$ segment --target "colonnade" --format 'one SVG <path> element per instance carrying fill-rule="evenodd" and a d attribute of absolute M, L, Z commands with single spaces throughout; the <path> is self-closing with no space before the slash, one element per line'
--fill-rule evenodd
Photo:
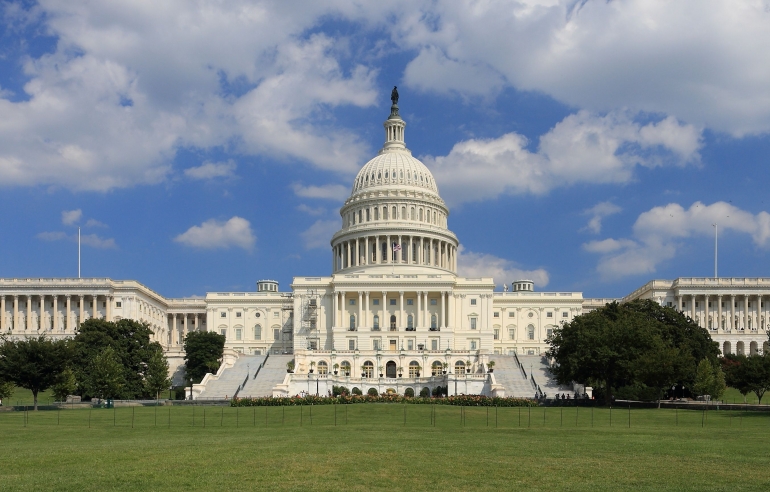
<path fill-rule="evenodd" d="M 170 313 L 168 316 L 168 332 L 167 343 L 171 346 L 180 345 L 184 342 L 184 338 L 192 331 L 199 331 L 202 324 L 206 324 L 205 323 L 205 313 Z"/>
<path fill-rule="evenodd" d="M 457 249 L 454 243 L 444 240 L 421 236 L 403 235 L 373 235 L 346 240 L 336 244 L 333 249 L 333 271 L 336 272 L 345 268 L 387 264 L 414 265 L 424 265 L 437 267 L 456 272 L 457 268 Z M 393 243 L 400 245 L 400 251 L 393 251 Z"/>
<path fill-rule="evenodd" d="M 687 314 L 693 319 L 698 321 L 700 326 L 714 331 L 727 332 L 734 330 L 746 330 L 755 331 L 759 329 L 766 330 L 768 326 L 763 304 L 764 294 L 708 294 L 688 294 L 675 296 L 678 310 Z M 742 308 L 736 317 L 736 301 L 740 298 Z M 728 310 L 722 307 L 723 302 L 729 302 Z M 704 303 L 696 308 L 696 303 Z M 704 313 L 701 318 L 698 313 Z"/>
<path fill-rule="evenodd" d="M 87 294 L 14 294 L 12 295 L 0 295 L 0 332 L 19 332 L 35 330 L 46 330 L 56 332 L 73 333 L 78 325 L 89 318 L 103 318 L 112 321 L 112 305 L 115 298 L 111 295 Z M 103 317 L 99 309 L 99 302 L 105 303 Z M 90 299 L 90 306 L 86 309 L 85 302 Z M 59 307 L 62 300 L 63 312 Z M 21 301 L 25 306 L 20 310 Z"/>
<path fill-rule="evenodd" d="M 394 331 L 411 331 L 428 330 L 439 331 L 447 327 L 448 313 L 454 311 L 454 297 L 447 291 L 434 292 L 422 291 L 411 292 L 397 291 L 381 291 L 377 292 L 363 291 L 355 292 L 336 292 L 332 295 L 334 316 L 333 327 L 349 330 Z M 351 326 L 350 320 L 344 317 L 346 300 L 356 300 L 355 323 Z M 416 302 L 416 306 L 410 309 L 405 308 L 405 295 Z M 433 298 L 437 301 L 435 309 L 429 309 L 429 303 Z M 391 300 L 396 300 L 395 309 L 389 309 Z M 397 316 L 393 327 L 391 324 L 390 316 Z M 379 306 L 372 303 L 375 299 L 379 301 Z M 432 315 L 436 315 L 435 326 L 432 319 Z M 379 316 L 379 323 L 375 323 L 375 316 Z M 412 316 L 411 323 L 408 316 Z"/>

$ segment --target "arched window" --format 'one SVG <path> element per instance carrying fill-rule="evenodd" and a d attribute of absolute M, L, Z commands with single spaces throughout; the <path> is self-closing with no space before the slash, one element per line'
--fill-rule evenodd
<path fill-rule="evenodd" d="M 406 261 L 407 259 L 407 246 L 406 244 L 402 242 L 401 245 L 401 259 L 402 261 Z"/>
<path fill-rule="evenodd" d="M 392 208 L 392 218 L 393 220 L 397 220 L 397 209 L 394 205 Z"/>
<path fill-rule="evenodd" d="M 370 218 L 370 210 L 368 207 L 366 210 L 366 220 L 368 223 L 371 219 Z"/>
<path fill-rule="evenodd" d="M 431 372 L 432 376 L 434 376 L 441 375 L 443 370 L 442 367 L 442 363 L 439 361 L 434 361 L 431 366 Z"/>
<path fill-rule="evenodd" d="M 434 332 L 437 328 L 437 318 L 436 314 L 432 314 L 431 317 L 431 330 L 434 330 Z"/>
<path fill-rule="evenodd" d="M 354 314 L 351 314 L 350 317 L 350 331 L 355 331 L 356 329 L 356 318 Z"/>
<path fill-rule="evenodd" d="M 731 343 L 728 341 L 727 341 L 723 343 L 723 347 L 722 354 L 725 355 L 731 354 Z"/>
<path fill-rule="evenodd" d="M 389 173 L 386 169 L 385 174 L 385 178 L 388 179 L 389 175 Z"/>
<path fill-rule="evenodd" d="M 350 376 L 351 372 L 351 366 L 350 362 L 346 361 L 344 361 L 340 364 L 341 374 L 345 376 Z"/>
<path fill-rule="evenodd" d="M 317 365 L 318 373 L 320 375 L 327 375 L 328 373 L 328 364 L 324 361 L 319 361 Z"/>
<path fill-rule="evenodd" d="M 402 169 L 400 172 L 400 179 L 403 179 L 404 176 L 403 171 Z"/>
<path fill-rule="evenodd" d="M 381 246 L 382 254 L 382 261 L 385 261 L 386 257 L 387 259 L 388 251 L 388 247 L 386 242 L 383 242 Z"/>
<path fill-rule="evenodd" d="M 455 374 L 464 374 L 466 368 L 464 362 L 460 361 L 459 361 L 455 363 Z"/>
<path fill-rule="evenodd" d="M 387 207 L 383 207 L 383 220 L 388 220 L 388 209 Z"/>
<path fill-rule="evenodd" d="M 262 334 L 262 328 L 260 324 L 256 324 L 254 328 L 254 339 L 257 340 L 261 340 Z"/>
<path fill-rule="evenodd" d="M 363 221 L 363 212 L 364 211 L 360 210 L 358 212 L 358 223 L 364 222 Z"/>
<path fill-rule="evenodd" d="M 363 363 L 362 372 L 362 376 L 365 377 L 369 378 L 373 377 L 374 371 L 374 366 L 372 362 L 371 361 L 367 361 Z"/>
<path fill-rule="evenodd" d="M 406 207 L 403 207 L 402 205 L 401 212 L 401 220 L 405 220 L 407 217 L 406 211 Z"/>
<path fill-rule="evenodd" d="M 419 219 L 418 220 L 422 222 L 423 220 L 423 209 L 419 209 L 418 215 Z"/>
<path fill-rule="evenodd" d="M 413 315 L 409 314 L 407 318 L 407 329 L 409 330 L 413 330 L 414 328 L 414 319 Z"/>
<path fill-rule="evenodd" d="M 379 315 L 374 315 L 373 320 L 373 326 L 374 330 L 380 330 L 380 320 Z"/>
<path fill-rule="evenodd" d="M 392 331 L 396 331 L 396 317 L 395 315 L 391 315 L 390 318 L 390 330 Z"/>
<path fill-rule="evenodd" d="M 433 213 L 433 223 L 436 224 L 437 224 L 437 216 L 435 210 Z"/>
<path fill-rule="evenodd" d="M 534 340 L 535 338 L 535 327 L 532 325 L 528 325 L 527 330 L 527 339 L 530 340 Z"/>
<path fill-rule="evenodd" d="M 420 367 L 418 362 L 416 361 L 411 361 L 409 364 L 408 368 L 409 372 L 408 374 L 410 378 L 412 378 L 419 377 L 420 371 Z"/>
<path fill-rule="evenodd" d="M 415 220 L 415 208 L 413 207 L 411 207 L 410 212 L 410 220 Z"/>
<path fill-rule="evenodd" d="M 379 220 L 379 209 L 377 206 L 374 210 L 374 220 Z"/>

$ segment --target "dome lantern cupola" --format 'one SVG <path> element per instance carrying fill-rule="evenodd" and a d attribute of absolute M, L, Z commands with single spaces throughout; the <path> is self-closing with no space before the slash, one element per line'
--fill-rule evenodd
<path fill-rule="evenodd" d="M 398 98 L 398 94 L 397 87 L 394 87 L 391 96 L 392 103 L 390 116 L 383 124 L 386 132 L 385 137 L 385 143 L 380 153 L 386 152 L 392 150 L 398 150 L 402 151 L 407 150 L 405 145 L 404 134 L 406 123 L 399 115 Z"/>

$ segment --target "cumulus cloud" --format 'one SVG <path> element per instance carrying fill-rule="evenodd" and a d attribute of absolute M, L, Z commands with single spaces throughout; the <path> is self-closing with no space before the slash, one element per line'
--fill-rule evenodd
<path fill-rule="evenodd" d="M 299 234 L 304 242 L 306 249 L 325 248 L 330 248 L 330 239 L 340 228 L 340 220 L 317 220 L 306 230 Z"/>
<path fill-rule="evenodd" d="M 240 217 L 235 216 L 227 221 L 220 221 L 213 219 L 204 222 L 199 226 L 192 226 L 185 232 L 175 237 L 174 241 L 191 247 L 203 249 L 214 249 L 236 247 L 251 251 L 256 241 L 256 237 L 253 232 L 249 221 Z"/>
<path fill-rule="evenodd" d="M 323 207 L 311 207 L 305 204 L 301 204 L 295 208 L 299 211 L 305 213 L 312 216 L 318 216 L 326 214 L 326 209 Z"/>
<path fill-rule="evenodd" d="M 770 214 L 764 211 L 755 214 L 745 211 L 725 202 L 716 202 L 708 206 L 701 202 L 696 202 L 686 209 L 677 203 L 656 207 L 639 215 L 633 227 L 633 237 L 618 239 L 609 238 L 599 241 L 592 241 L 582 245 L 586 251 L 601 255 L 596 269 L 604 279 L 612 279 L 632 275 L 653 274 L 659 264 L 675 257 L 679 249 L 687 238 L 714 235 L 714 224 L 718 224 L 720 234 L 729 234 L 736 233 L 748 235 L 757 247 L 766 248 L 770 246 Z"/>
<path fill-rule="evenodd" d="M 71 225 L 75 224 L 81 220 L 82 216 L 82 212 L 81 208 L 76 210 L 66 211 L 62 211 L 61 215 L 62 219 L 62 223 L 65 225 Z"/>
<path fill-rule="evenodd" d="M 205 162 L 200 166 L 185 169 L 184 173 L 188 178 L 202 180 L 207 180 L 217 178 L 231 178 L 235 176 L 236 163 L 232 160 L 228 160 L 227 162 Z"/>
<path fill-rule="evenodd" d="M 521 135 L 512 132 L 495 139 L 471 139 L 455 144 L 448 155 L 423 158 L 434 174 L 446 201 L 451 204 L 495 198 L 502 194 L 544 194 L 557 187 L 574 185 L 580 183 L 627 183 L 633 179 L 635 166 L 652 167 L 696 163 L 700 161 L 701 132 L 691 125 L 682 124 L 670 117 L 643 125 L 634 121 L 627 112 L 616 112 L 601 116 L 582 111 L 566 117 L 541 138 L 536 152 L 528 150 L 528 140 Z"/>
<path fill-rule="evenodd" d="M 80 237 L 82 246 L 83 245 L 89 246 L 100 249 L 116 249 L 117 245 L 114 238 L 104 238 L 96 234 L 84 234 Z M 54 231 L 50 232 L 42 232 L 37 234 L 36 237 L 41 240 L 48 241 L 59 241 L 64 240 L 74 242 L 78 240 L 77 234 L 73 234 L 69 235 L 60 231 Z"/>
<path fill-rule="evenodd" d="M 292 186 L 294 193 L 298 196 L 306 198 L 322 199 L 326 199 L 338 201 L 344 201 L 350 194 L 350 188 L 339 184 L 313 185 L 305 186 L 299 183 L 294 183 Z"/>
<path fill-rule="evenodd" d="M 770 131 L 770 100 L 765 93 L 770 80 L 770 51 L 764 48 L 770 43 L 770 4 L 765 0 L 681 0 L 674 3 L 664 0 L 627 0 L 616 2 L 562 0 L 521 0 L 514 2 L 480 2 L 469 0 L 430 2 L 408 6 L 390 27 L 394 39 L 401 47 L 419 51 L 405 71 L 405 85 L 428 91 L 454 91 L 471 95 L 498 90 L 499 80 L 514 88 L 545 93 L 573 107 L 602 112 L 625 108 L 636 111 L 674 115 L 687 122 L 738 135 Z M 438 78 L 436 73 L 457 75 Z"/>
<path fill-rule="evenodd" d="M 543 269 L 527 270 L 521 269 L 512 261 L 488 254 L 466 251 L 462 245 L 458 248 L 458 274 L 465 277 L 493 277 L 497 285 L 502 285 L 516 280 L 527 279 L 531 280 L 539 287 L 545 287 L 549 281 L 549 276 L 547 271 Z"/>
<path fill-rule="evenodd" d="M 618 206 L 610 202 L 601 202 L 588 209 L 583 211 L 583 215 L 589 216 L 590 218 L 586 226 L 582 230 L 588 231 L 598 235 L 601 231 L 602 221 L 605 217 L 619 213 L 622 209 Z"/>

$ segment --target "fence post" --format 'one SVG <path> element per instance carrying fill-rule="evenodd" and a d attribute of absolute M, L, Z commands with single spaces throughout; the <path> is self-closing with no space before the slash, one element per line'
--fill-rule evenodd
<path fill-rule="evenodd" d="M 171 424 L 171 410 L 172 406 L 169 406 L 168 423 L 168 427 L 170 430 Z"/>
<path fill-rule="evenodd" d="M 221 407 L 221 412 L 220 427 L 224 426 L 223 425 L 223 413 L 224 407 Z"/>
<path fill-rule="evenodd" d="M 609 412 L 609 416 L 610 428 L 612 425 L 612 408 L 610 405 Z"/>
<path fill-rule="evenodd" d="M 630 429 L 631 425 L 631 407 L 629 402 L 628 409 L 628 426 Z"/>
<path fill-rule="evenodd" d="M 132 407 L 132 430 L 134 427 L 134 408 L 132 405 L 131 409 Z"/>

